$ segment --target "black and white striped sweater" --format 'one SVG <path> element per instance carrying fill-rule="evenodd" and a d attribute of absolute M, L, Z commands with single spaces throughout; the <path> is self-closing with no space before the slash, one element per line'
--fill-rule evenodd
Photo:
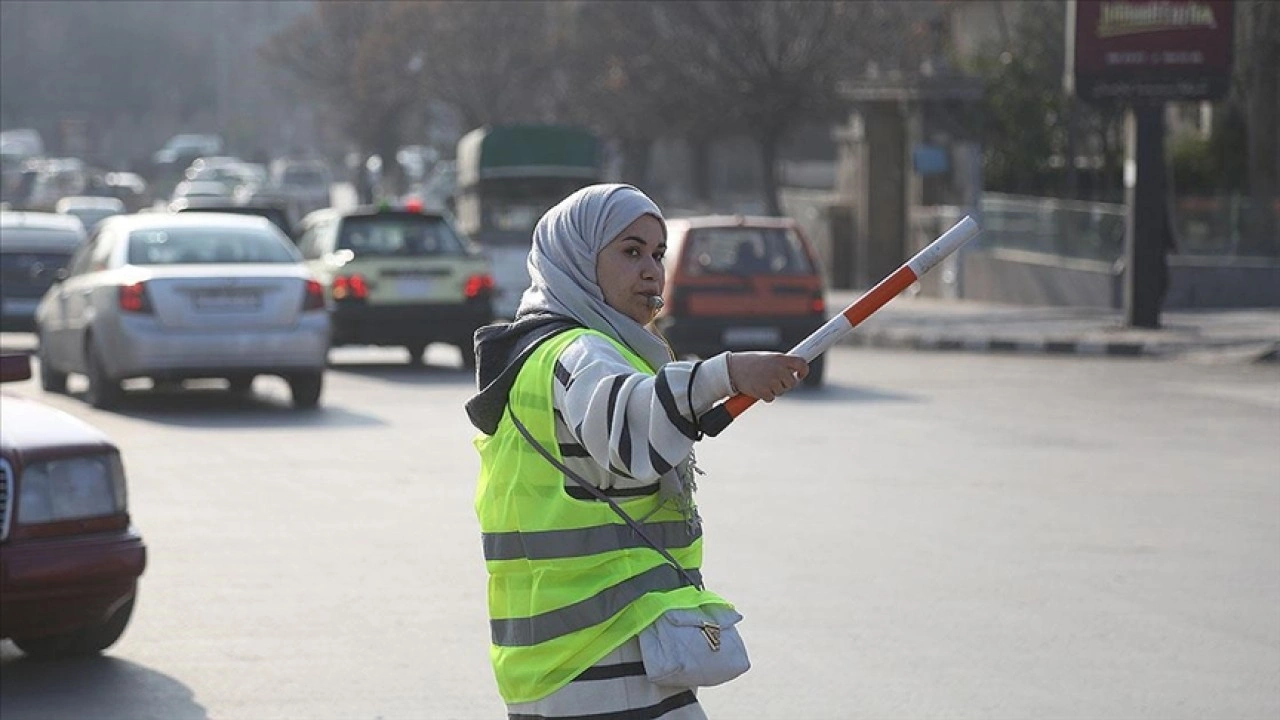
<path fill-rule="evenodd" d="M 556 360 L 553 404 L 556 412 L 556 432 L 565 465 L 614 498 L 657 492 L 659 479 L 688 457 L 698 436 L 694 418 L 708 411 L 717 401 L 731 394 L 726 353 L 701 362 L 678 361 L 667 363 L 654 375 L 638 372 L 607 339 L 593 335 L 583 335 L 572 342 Z M 591 497 L 570 480 L 568 484 L 570 495 Z"/>
<path fill-rule="evenodd" d="M 567 347 L 555 365 L 554 404 L 557 437 L 566 466 L 612 496 L 623 497 L 656 492 L 660 478 L 689 456 L 697 436 L 695 418 L 732 393 L 726 352 L 702 362 L 676 361 L 665 364 L 655 376 L 637 371 L 608 340 L 594 335 L 582 335 Z M 578 324 L 555 316 L 532 316 L 513 323 L 488 326 L 477 333 L 477 382 L 481 390 L 465 407 L 474 426 L 492 435 L 506 406 L 507 395 L 520 369 L 541 339 Z M 567 492 L 576 497 L 591 497 L 588 493 L 566 478 Z"/>

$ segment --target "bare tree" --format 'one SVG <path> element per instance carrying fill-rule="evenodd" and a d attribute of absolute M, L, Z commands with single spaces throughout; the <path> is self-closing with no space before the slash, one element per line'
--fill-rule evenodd
<path fill-rule="evenodd" d="M 305 91 L 323 103 L 340 121 L 346 133 L 364 153 L 381 155 L 392 185 L 398 181 L 394 159 L 404 135 L 404 122 L 425 97 L 426 80 L 424 52 L 420 40 L 430 20 L 421 4 L 415 3 L 318 2 L 313 13 L 304 16 L 262 48 L 265 60 L 287 71 Z"/>
<path fill-rule="evenodd" d="M 437 98 L 452 105 L 461 115 L 467 127 L 525 121 L 553 121 L 559 117 L 562 94 L 557 88 L 556 25 L 563 12 L 556 2 L 432 2 L 422 6 L 429 18 L 419 45 L 425 52 L 430 82 Z"/>
<path fill-rule="evenodd" d="M 214 81 L 208 57 L 211 47 L 208 36 L 185 37 L 175 31 L 173 19 L 146 3 L 86 3 L 0 2 L 0 119 L 4 124 L 33 126 L 45 133 L 52 152 L 60 152 L 57 122 L 65 118 L 82 118 L 100 122 L 114 117 L 141 118 L 154 113 L 171 114 L 181 121 L 213 107 Z M 209 15 L 209 7 L 191 9 L 202 20 Z"/>
<path fill-rule="evenodd" d="M 779 150 L 788 133 L 802 123 L 831 116 L 839 105 L 836 84 L 850 69 L 852 39 L 857 37 L 857 20 L 864 4 L 824 2 L 759 2 L 745 3 L 708 0 L 695 2 L 647 4 L 653 15 L 653 71 L 663 81 L 658 84 L 686 104 L 692 102 L 715 115 L 691 114 L 689 127 L 703 131 L 712 126 L 726 132 L 745 132 L 757 141 L 764 173 L 763 197 L 768 213 L 781 213 L 776 171 Z"/>
<path fill-rule="evenodd" d="M 623 180 L 643 183 L 648 177 L 648 151 L 655 140 L 666 135 L 708 135 L 721 119 L 719 111 L 697 87 L 681 82 L 682 62 L 677 49 L 662 40 L 661 17 L 649 3 L 581 3 L 569 19 L 571 41 L 565 49 L 564 82 L 572 89 L 571 102 L 566 103 L 567 116 L 618 141 L 623 155 Z"/>

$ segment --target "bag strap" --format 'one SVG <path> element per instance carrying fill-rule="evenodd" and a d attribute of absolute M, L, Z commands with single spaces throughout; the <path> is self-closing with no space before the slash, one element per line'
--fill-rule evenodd
<path fill-rule="evenodd" d="M 606 502 L 640 538 L 663 556 L 667 562 L 675 568 L 685 582 L 700 590 L 704 589 L 703 585 L 692 577 L 667 550 L 659 545 L 611 498 L 595 486 L 554 458 L 547 449 L 535 440 L 527 429 L 508 407 L 509 413 L 515 426 L 527 441 L 549 462 L 566 476 L 572 479 L 599 500 Z"/>

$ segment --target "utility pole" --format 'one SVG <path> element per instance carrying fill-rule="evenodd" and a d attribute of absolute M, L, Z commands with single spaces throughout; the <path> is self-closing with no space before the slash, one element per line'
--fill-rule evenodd
<path fill-rule="evenodd" d="M 1126 152 L 1124 174 L 1126 201 L 1126 230 L 1124 276 L 1124 312 L 1127 326 L 1143 328 L 1159 328 L 1160 313 L 1167 286 L 1168 215 L 1164 150 L 1165 128 L 1165 105 L 1162 101 L 1136 104 L 1127 110 L 1125 120 Z"/>
<path fill-rule="evenodd" d="M 1127 107 L 1125 122 L 1126 150 L 1124 178 L 1127 205 L 1123 301 L 1126 322 L 1130 327 L 1159 328 L 1161 307 L 1170 281 L 1167 260 L 1172 234 L 1164 151 L 1165 125 L 1164 107 L 1167 101 L 1213 100 L 1224 96 L 1230 88 L 1234 43 L 1234 0 L 1068 0 L 1064 83 L 1067 91 L 1086 101 L 1122 101 Z"/>

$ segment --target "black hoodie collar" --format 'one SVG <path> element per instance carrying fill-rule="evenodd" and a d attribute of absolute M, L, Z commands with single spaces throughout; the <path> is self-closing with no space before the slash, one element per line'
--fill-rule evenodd
<path fill-rule="evenodd" d="M 465 407 L 472 424 L 485 434 L 494 434 L 507 404 L 508 395 L 522 366 L 535 349 L 544 341 L 565 330 L 583 326 L 570 317 L 547 313 L 525 315 L 510 323 L 496 323 L 481 328 L 475 332 L 476 370 L 478 393 L 468 400 Z"/>

